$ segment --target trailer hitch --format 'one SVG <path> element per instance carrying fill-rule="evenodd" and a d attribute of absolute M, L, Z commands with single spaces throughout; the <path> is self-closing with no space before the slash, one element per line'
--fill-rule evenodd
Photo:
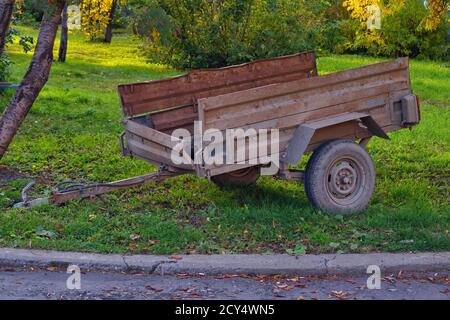
<path fill-rule="evenodd" d="M 161 167 L 157 172 L 113 182 L 107 183 L 98 183 L 87 185 L 80 183 L 67 180 L 58 183 L 52 190 L 51 196 L 47 197 L 30 200 L 27 193 L 35 184 L 35 181 L 32 181 L 25 186 L 21 193 L 22 202 L 16 204 L 13 208 L 31 208 L 39 205 L 46 204 L 60 205 L 73 200 L 90 198 L 104 194 L 122 189 L 130 188 L 152 182 L 160 183 L 167 179 L 187 173 L 186 172 L 171 168 Z"/>
<path fill-rule="evenodd" d="M 31 181 L 22 189 L 21 194 L 21 200 L 23 201 L 14 205 L 14 208 L 29 208 L 40 205 L 49 203 L 49 198 L 47 197 L 34 199 L 30 200 L 27 193 L 36 183 L 35 180 Z"/>

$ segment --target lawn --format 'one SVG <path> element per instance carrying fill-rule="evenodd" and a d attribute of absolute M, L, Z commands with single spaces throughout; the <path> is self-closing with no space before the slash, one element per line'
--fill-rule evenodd
<path fill-rule="evenodd" d="M 161 65 L 147 64 L 139 52 L 139 41 L 125 34 L 116 36 L 111 45 L 89 42 L 79 34 L 71 34 L 67 64 L 54 63 L 49 81 L 1 163 L 0 172 L 0 246 L 100 252 L 171 254 L 182 253 L 289 253 L 293 254 L 335 252 L 422 251 L 450 250 L 450 64 L 442 62 L 411 61 L 412 80 L 415 91 L 423 99 L 422 123 L 413 129 L 392 133 L 392 142 L 374 138 L 368 148 L 374 159 L 378 175 L 376 193 L 368 210 L 357 216 L 332 216 L 316 212 L 307 201 L 302 185 L 263 177 L 255 187 L 221 190 L 210 182 L 191 176 L 178 177 L 159 185 L 150 185 L 106 195 L 98 199 L 77 201 L 61 207 L 43 206 L 32 210 L 12 209 L 13 204 L 20 200 L 20 191 L 31 178 L 39 182 L 36 194 L 48 194 L 50 187 L 60 180 L 69 179 L 84 182 L 105 182 L 147 173 L 156 169 L 142 161 L 121 157 L 118 136 L 121 132 L 121 116 L 116 88 L 118 84 L 161 78 L 181 73 Z M 374 58 L 347 55 L 319 57 L 318 67 L 321 74 L 380 61 Z M 21 52 L 17 44 L 8 48 L 14 62 L 12 80 L 20 81 L 32 55 Z M 11 93 L 0 98 L 0 110 L 4 108 Z M 34 33 L 29 29 L 24 29 L 24 33 Z"/>

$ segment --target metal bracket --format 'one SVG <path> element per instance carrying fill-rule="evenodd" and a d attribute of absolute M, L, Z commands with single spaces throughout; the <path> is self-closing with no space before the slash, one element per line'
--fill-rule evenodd
<path fill-rule="evenodd" d="M 360 120 L 363 125 L 374 135 L 386 139 L 390 139 L 389 137 L 373 118 L 369 114 L 354 112 L 352 113 L 347 113 L 327 118 L 317 121 L 305 123 L 297 127 L 292 138 L 289 143 L 289 145 L 286 153 L 281 156 L 281 161 L 294 165 L 297 164 L 300 159 L 306 151 L 311 140 L 317 130 L 335 125 L 357 120 Z"/>
<path fill-rule="evenodd" d="M 125 136 L 125 132 L 121 133 L 119 137 L 120 143 L 121 148 L 123 156 L 127 156 L 129 154 L 129 150 L 126 148 L 125 139 L 124 140 Z"/>
<path fill-rule="evenodd" d="M 49 199 L 48 197 L 35 199 L 31 200 L 28 197 L 27 193 L 36 183 L 34 180 L 30 182 L 22 189 L 21 194 L 21 200 L 23 201 L 14 205 L 14 208 L 18 209 L 21 208 L 30 208 L 43 204 L 47 204 L 49 203 Z"/>

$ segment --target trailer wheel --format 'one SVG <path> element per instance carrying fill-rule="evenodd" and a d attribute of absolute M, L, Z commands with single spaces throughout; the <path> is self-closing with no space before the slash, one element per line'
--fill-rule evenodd
<path fill-rule="evenodd" d="M 230 186 L 248 186 L 255 183 L 259 179 L 260 175 L 260 167 L 251 167 L 244 169 L 212 177 L 211 180 L 217 185 L 221 187 Z"/>
<path fill-rule="evenodd" d="M 341 214 L 349 214 L 358 213 L 366 209 L 374 192 L 375 184 L 375 171 L 372 159 L 365 149 L 352 141 L 346 140 L 336 140 L 324 144 L 315 151 L 308 164 L 305 175 L 305 190 L 308 198 L 315 207 L 328 213 Z"/>

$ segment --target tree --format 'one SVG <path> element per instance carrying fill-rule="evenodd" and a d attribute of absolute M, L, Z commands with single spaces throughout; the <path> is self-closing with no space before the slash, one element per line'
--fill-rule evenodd
<path fill-rule="evenodd" d="M 177 68 L 212 68 L 241 63 L 253 60 L 289 54 L 319 47 L 325 35 L 329 34 L 325 14 L 326 10 L 335 4 L 335 0 L 199 0 L 194 1 L 166 0 L 150 0 L 136 11 L 133 29 L 145 42 L 145 49 L 150 61 L 171 65 Z"/>
<path fill-rule="evenodd" d="M 344 46 L 354 51 L 364 50 L 373 55 L 394 56 L 401 56 L 422 57 L 447 60 L 450 55 L 450 47 L 447 42 L 446 17 L 449 0 L 344 0 L 342 5 L 349 11 L 351 19 L 356 23 L 352 37 L 348 41 L 344 41 Z M 375 28 L 369 28 L 367 23 L 373 16 L 373 11 L 368 9 L 375 6 L 379 8 L 380 26 Z"/>
<path fill-rule="evenodd" d="M 0 0 L 0 56 L 3 52 L 5 47 L 6 40 L 6 36 L 9 28 L 13 11 L 14 8 L 15 0 Z"/>
<path fill-rule="evenodd" d="M 129 2 L 126 0 L 81 0 L 80 7 L 83 16 L 82 23 L 82 29 L 92 40 L 102 38 L 105 43 L 111 43 L 113 34 L 112 31 L 115 16 L 118 10 L 119 5 Z"/>
<path fill-rule="evenodd" d="M 109 43 L 111 43 L 113 34 L 112 31 L 113 22 L 115 14 L 117 7 L 118 2 L 117 0 L 113 0 L 111 4 L 111 5 L 108 24 L 107 24 L 105 33 L 104 42 Z"/>
<path fill-rule="evenodd" d="M 63 9 L 67 0 L 48 0 L 48 3 L 42 0 L 46 9 L 41 24 L 37 43 L 31 63 L 19 87 L 0 119 L 0 159 L 2 158 L 19 128 L 48 79 L 53 59 L 53 52 L 54 44 Z"/>
<path fill-rule="evenodd" d="M 66 60 L 67 51 L 68 43 L 68 4 L 66 3 L 64 7 L 61 22 L 61 29 L 60 44 L 58 57 L 58 61 L 64 63 Z"/>
<path fill-rule="evenodd" d="M 449 0 L 429 0 L 428 2 L 429 14 L 422 22 L 421 26 L 423 26 L 425 30 L 432 31 L 436 30 L 439 26 L 445 19 L 447 17 L 447 13 L 449 4 Z"/>
<path fill-rule="evenodd" d="M 100 38 L 105 36 L 105 31 L 110 21 L 111 10 L 112 6 L 113 0 L 83 0 L 80 4 L 80 8 L 82 16 L 82 29 L 92 40 Z"/>

